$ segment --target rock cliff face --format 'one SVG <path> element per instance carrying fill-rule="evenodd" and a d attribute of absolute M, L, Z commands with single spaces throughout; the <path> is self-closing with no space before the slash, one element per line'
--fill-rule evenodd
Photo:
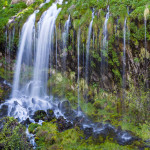
<path fill-rule="evenodd" d="M 34 3 L 36 1 L 34 0 L 12 0 L 11 4 L 15 4 L 21 2 L 21 1 L 25 2 L 27 6 L 28 6 Z"/>

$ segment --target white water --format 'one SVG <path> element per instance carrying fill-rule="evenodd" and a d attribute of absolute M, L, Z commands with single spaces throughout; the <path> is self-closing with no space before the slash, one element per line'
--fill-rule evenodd
<path fill-rule="evenodd" d="M 79 27 L 78 34 L 78 38 L 77 36 L 78 44 L 78 80 L 77 78 L 78 86 L 78 116 L 80 112 L 79 110 L 80 102 L 80 29 Z"/>
<path fill-rule="evenodd" d="M 56 41 L 56 72 L 57 70 L 57 52 L 58 54 L 57 49 L 58 51 L 57 44 L 57 30 L 55 25 L 55 29 Z"/>
<path fill-rule="evenodd" d="M 53 42 L 55 25 L 55 21 L 61 9 L 57 9 L 57 3 L 53 3 L 51 7 L 45 12 L 43 14 L 38 24 L 40 25 L 40 29 L 38 37 L 37 48 L 36 59 L 34 67 L 34 71 L 33 82 L 31 93 L 32 97 L 41 97 L 47 95 L 47 85 L 49 66 L 49 62 L 51 62 L 52 54 L 53 50 Z"/>
<path fill-rule="evenodd" d="M 31 65 L 32 57 L 32 49 L 33 35 L 33 31 L 35 22 L 36 12 L 34 12 L 28 19 L 24 25 L 22 29 L 21 36 L 18 53 L 17 58 L 16 68 L 14 78 L 12 92 L 12 97 L 16 97 L 17 95 L 18 90 L 21 90 L 20 80 L 21 76 L 21 72 L 26 72 L 25 66 L 27 66 Z M 25 86 L 25 82 L 26 84 L 29 81 L 27 76 L 27 78 L 22 76 L 23 80 L 22 81 L 22 85 Z M 23 65 L 24 63 L 24 67 L 23 69 Z"/>
<path fill-rule="evenodd" d="M 127 26 L 126 28 L 127 19 L 125 18 L 124 24 L 123 35 L 124 33 L 123 44 L 124 45 L 123 52 L 123 72 L 122 76 L 123 80 L 123 89 L 124 91 L 126 87 L 126 77 L 125 73 L 126 65 L 126 30 Z M 123 97 L 124 99 L 125 94 L 123 90 Z"/>
<path fill-rule="evenodd" d="M 67 44 L 69 31 L 70 23 L 70 14 L 68 18 L 68 19 L 65 24 L 64 27 L 64 31 L 62 35 L 63 43 L 63 70 L 65 73 L 66 69 L 66 64 L 67 50 Z"/>
<path fill-rule="evenodd" d="M 92 30 L 92 26 L 94 17 L 94 11 L 92 14 L 92 19 L 89 26 L 88 36 L 87 40 L 86 51 L 86 58 L 85 71 L 85 79 L 88 86 L 88 82 L 89 68 L 89 55 L 90 43 Z"/>
<path fill-rule="evenodd" d="M 108 35 L 108 31 L 107 26 L 109 18 L 109 7 L 108 5 L 108 9 L 107 7 L 108 12 L 107 12 L 103 28 L 103 37 L 104 35 L 102 43 L 101 58 L 101 75 L 107 73 L 108 65 L 108 40 L 107 39 Z"/>

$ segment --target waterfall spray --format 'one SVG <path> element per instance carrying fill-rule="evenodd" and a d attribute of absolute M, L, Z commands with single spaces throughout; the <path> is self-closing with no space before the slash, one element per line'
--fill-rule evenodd
<path fill-rule="evenodd" d="M 122 78 L 123 82 L 122 80 L 123 84 L 122 82 L 123 90 L 123 101 L 125 97 L 126 80 L 126 72 L 125 74 L 126 66 L 126 30 L 127 26 L 126 28 L 127 19 L 125 18 L 124 24 L 123 35 L 124 35 L 123 42 L 124 47 L 123 50 L 123 71 Z"/>
<path fill-rule="evenodd" d="M 57 52 L 58 54 L 57 49 L 58 51 L 57 46 L 57 30 L 55 25 L 55 29 L 56 41 L 56 72 L 57 70 Z"/>
<path fill-rule="evenodd" d="M 66 68 L 66 64 L 67 50 L 67 43 L 69 31 L 70 23 L 70 14 L 68 18 L 68 19 L 65 24 L 64 29 L 64 31 L 62 35 L 63 37 L 62 36 L 63 40 L 63 71 L 65 74 Z"/>
<path fill-rule="evenodd" d="M 20 80 L 21 76 L 20 78 L 21 73 L 22 65 L 23 64 L 28 66 L 31 65 L 32 57 L 32 49 L 33 33 L 35 21 L 36 13 L 35 11 L 28 19 L 24 25 L 22 29 L 21 36 L 21 38 L 19 46 L 19 51 L 17 56 L 17 60 L 16 69 L 14 77 L 12 93 L 12 97 L 18 96 L 16 94 L 20 88 Z M 23 79 L 24 77 L 23 82 L 23 83 L 21 84 L 26 85 L 24 84 L 28 82 L 27 76 L 26 80 L 24 76 Z M 24 70 L 25 72 L 25 69 Z"/>
<path fill-rule="evenodd" d="M 53 46 L 53 42 L 52 42 L 54 37 L 55 21 L 61 9 L 57 9 L 57 4 L 55 3 L 53 3 L 51 7 L 44 13 L 43 14 L 39 22 L 40 26 L 40 30 L 39 32 L 37 46 L 36 59 L 34 67 L 34 72 L 32 90 L 32 97 L 41 97 L 47 95 L 47 85 L 48 75 L 49 61 L 50 63 L 50 67 L 52 67 L 52 63 L 51 65 L 52 60 Z"/>
<path fill-rule="evenodd" d="M 85 78 L 87 87 L 86 88 L 86 92 L 89 92 L 88 91 L 88 82 L 89 68 L 89 56 L 90 42 L 91 37 L 92 27 L 94 16 L 94 11 L 92 14 L 92 19 L 89 26 L 88 36 L 87 40 L 86 51 L 86 58 L 85 71 Z M 87 93 L 86 94 L 86 100 L 87 98 Z"/>
<path fill-rule="evenodd" d="M 101 76 L 106 73 L 107 73 L 108 65 L 108 43 L 107 39 L 108 35 L 108 31 L 107 27 L 109 16 L 109 7 L 108 5 L 108 9 L 107 7 L 108 12 L 107 12 L 103 28 L 103 37 L 104 35 L 102 43 L 101 58 Z"/>

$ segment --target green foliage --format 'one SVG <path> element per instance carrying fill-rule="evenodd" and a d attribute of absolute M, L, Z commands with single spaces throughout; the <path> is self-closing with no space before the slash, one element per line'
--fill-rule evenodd
<path fill-rule="evenodd" d="M 20 11 L 26 8 L 27 7 L 25 3 L 24 2 L 20 2 L 14 5 L 12 5 L 11 6 L 10 1 L 11 0 L 7 1 L 2 0 L 2 3 L 0 3 L 0 42 L 1 44 L 5 42 L 4 31 L 5 27 L 8 22 L 8 21 L 11 17 L 15 15 Z M 2 8 L 5 7 L 4 9 Z M 6 4 L 7 2 L 7 6 Z"/>
<path fill-rule="evenodd" d="M 100 144 L 98 138 L 98 143 L 96 144 L 93 143 L 93 138 L 90 137 L 88 140 L 86 140 L 82 131 L 77 127 L 73 128 L 74 129 L 69 129 L 65 131 L 60 133 L 57 131 L 57 127 L 55 123 L 50 122 L 48 123 L 43 123 L 43 125 L 38 127 L 36 133 L 36 137 L 35 137 L 37 145 L 37 149 L 42 149 L 40 150 L 49 149 L 59 149 L 76 150 L 76 149 L 83 150 L 91 150 L 95 149 L 97 150 L 105 148 L 105 149 L 112 150 L 110 149 L 117 150 L 115 149 L 122 150 L 128 150 L 133 149 L 128 146 L 126 146 L 124 147 L 114 143 L 112 143 L 109 141 L 105 142 L 104 144 Z"/>
<path fill-rule="evenodd" d="M 8 149 L 15 150 L 13 149 L 17 150 L 32 149 L 27 141 L 26 135 L 25 132 L 25 127 L 24 127 L 20 124 L 17 122 L 17 120 L 11 117 L 8 117 L 4 118 L 0 120 L 3 124 L 3 128 L 0 132 L 0 142 L 1 148 L 5 150 L 10 150 Z"/>
<path fill-rule="evenodd" d="M 31 133 L 35 133 L 36 128 L 41 125 L 37 124 L 31 123 L 28 128 L 29 132 Z"/>

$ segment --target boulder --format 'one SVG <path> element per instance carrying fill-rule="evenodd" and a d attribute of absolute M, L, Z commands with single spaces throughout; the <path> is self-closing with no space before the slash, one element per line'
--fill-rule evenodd
<path fill-rule="evenodd" d="M 27 119 L 22 121 L 21 124 L 24 125 L 28 125 L 32 123 L 30 121 L 28 117 Z"/>
<path fill-rule="evenodd" d="M 86 139 L 93 135 L 93 128 L 91 127 L 87 127 L 83 129 L 84 133 L 86 137 Z"/>
<path fill-rule="evenodd" d="M 35 122 L 39 122 L 39 120 L 43 120 L 44 121 L 46 116 L 47 116 L 46 112 L 43 110 L 39 110 L 35 112 L 33 116 L 33 120 L 34 118 Z"/>
<path fill-rule="evenodd" d="M 115 138 L 115 139 L 119 145 L 131 145 L 136 139 L 136 138 L 126 131 L 120 131 L 122 132 L 118 132 L 116 137 Z"/>
<path fill-rule="evenodd" d="M 8 106 L 6 105 L 2 105 L 0 109 L 0 119 L 6 116 L 7 116 L 8 110 Z"/>
<path fill-rule="evenodd" d="M 47 120 L 49 121 L 53 121 L 51 120 L 55 119 L 55 117 L 54 113 L 52 109 L 48 109 L 47 112 Z"/>
<path fill-rule="evenodd" d="M 67 121 L 62 117 L 62 116 L 58 118 L 56 122 L 57 123 L 57 127 L 59 132 L 65 131 L 65 130 L 73 128 L 73 124 L 71 122 Z"/>

